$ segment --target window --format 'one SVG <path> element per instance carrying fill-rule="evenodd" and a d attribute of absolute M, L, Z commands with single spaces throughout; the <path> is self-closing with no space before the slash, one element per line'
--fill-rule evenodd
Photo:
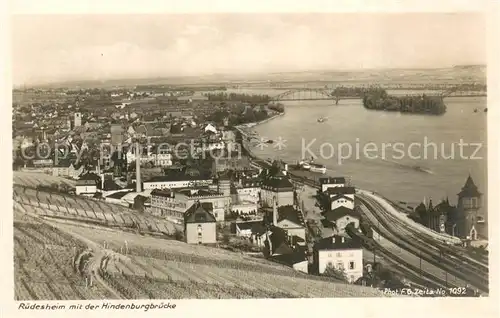
<path fill-rule="evenodd" d="M 355 263 L 352 261 L 350 261 L 349 264 L 349 268 L 350 270 L 354 270 L 355 268 Z"/>
<path fill-rule="evenodd" d="M 477 198 L 471 198 L 471 208 L 477 208 L 478 206 L 478 202 Z"/>
<path fill-rule="evenodd" d="M 331 258 L 332 256 L 332 254 L 330 253 L 328 253 L 328 258 Z"/>
<path fill-rule="evenodd" d="M 342 253 L 341 252 L 337 252 L 336 255 L 336 257 L 341 257 L 342 255 Z"/>

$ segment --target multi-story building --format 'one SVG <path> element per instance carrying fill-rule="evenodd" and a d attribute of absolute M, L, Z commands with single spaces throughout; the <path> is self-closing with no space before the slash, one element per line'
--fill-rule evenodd
<path fill-rule="evenodd" d="M 346 181 L 344 177 L 327 177 L 323 178 L 319 178 L 319 182 L 321 186 L 321 191 L 324 192 L 329 188 L 338 187 L 345 187 L 346 185 Z"/>
<path fill-rule="evenodd" d="M 196 202 L 207 203 L 211 203 L 211 212 L 217 221 L 224 221 L 225 217 L 225 212 L 230 210 L 230 197 L 216 191 L 211 191 L 207 189 L 202 189 L 185 188 L 181 189 L 163 189 L 165 190 L 154 189 L 151 193 L 151 209 L 153 214 L 165 217 L 175 222 L 179 223 L 183 220 L 185 212 Z"/>
<path fill-rule="evenodd" d="M 151 213 L 157 216 L 164 217 L 176 223 L 182 223 L 186 211 L 190 208 L 193 203 L 186 200 L 182 200 L 182 198 L 176 198 L 175 193 L 169 189 L 159 190 L 160 189 L 155 189 L 151 191 Z"/>
<path fill-rule="evenodd" d="M 178 173 L 165 176 L 156 176 L 147 181 L 144 181 L 144 190 L 161 189 L 189 188 L 203 186 L 207 186 L 213 183 L 212 178 L 205 176 L 200 175 L 196 176 L 192 176 L 184 174 L 179 174 Z"/>
<path fill-rule="evenodd" d="M 344 272 L 348 281 L 352 283 L 354 282 L 363 276 L 363 250 L 360 243 L 343 236 L 338 236 L 334 236 L 322 239 L 315 244 L 313 248 L 313 260 L 316 271 L 320 274 L 323 274 L 329 268 Z"/>
<path fill-rule="evenodd" d="M 294 188 L 292 184 L 287 176 L 280 172 L 277 175 L 266 178 L 262 183 L 261 188 L 261 203 L 271 207 L 273 206 L 274 202 L 276 202 L 278 206 L 290 205 L 294 205 Z"/>
<path fill-rule="evenodd" d="M 184 216 L 184 228 L 186 243 L 191 244 L 213 244 L 217 242 L 216 235 L 216 220 L 214 216 L 211 212 L 211 203 L 204 203 L 196 202 L 186 212 Z"/>

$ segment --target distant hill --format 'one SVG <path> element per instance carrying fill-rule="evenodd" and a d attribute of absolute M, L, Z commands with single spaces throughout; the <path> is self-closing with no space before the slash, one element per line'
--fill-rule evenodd
<path fill-rule="evenodd" d="M 103 88 L 117 86 L 124 87 L 133 87 L 137 85 L 156 85 L 160 84 L 179 85 L 221 85 L 233 83 L 248 83 L 294 81 L 359 82 L 396 82 L 401 83 L 412 82 L 416 83 L 423 82 L 486 82 L 486 65 L 460 65 L 447 68 L 425 69 L 371 69 L 349 70 L 318 70 L 295 72 L 258 73 L 248 74 L 217 74 L 197 76 L 141 78 L 131 79 L 91 80 L 71 81 L 42 85 L 38 87 L 54 88 L 59 87 Z"/>

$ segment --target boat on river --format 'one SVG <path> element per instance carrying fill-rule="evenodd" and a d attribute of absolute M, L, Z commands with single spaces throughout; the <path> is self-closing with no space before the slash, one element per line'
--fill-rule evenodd
<path fill-rule="evenodd" d="M 312 172 L 316 172 L 324 174 L 326 173 L 326 167 L 323 165 L 315 163 L 310 163 L 310 169 L 308 169 Z"/>
<path fill-rule="evenodd" d="M 322 123 L 326 121 L 327 121 L 328 118 L 326 117 L 321 117 L 317 119 L 318 123 Z"/>

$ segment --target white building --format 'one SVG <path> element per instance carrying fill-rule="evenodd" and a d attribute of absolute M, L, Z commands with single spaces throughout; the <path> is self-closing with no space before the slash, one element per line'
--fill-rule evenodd
<path fill-rule="evenodd" d="M 326 211 L 322 213 L 323 217 L 329 222 L 336 225 L 335 226 L 338 234 L 345 234 L 345 229 L 348 224 L 353 223 L 355 228 L 359 228 L 360 221 L 361 217 L 359 213 L 355 210 L 341 206 L 333 210 Z"/>
<path fill-rule="evenodd" d="M 314 245 L 314 263 L 319 274 L 323 274 L 328 266 L 344 272 L 349 282 L 353 283 L 363 276 L 363 250 L 361 244 L 343 236 L 333 236 L 321 240 Z"/>
<path fill-rule="evenodd" d="M 326 177 L 324 178 L 319 178 L 319 181 L 321 185 L 321 191 L 324 192 L 328 189 L 330 188 L 339 187 L 345 187 L 346 185 L 346 181 L 344 177 Z"/>
<path fill-rule="evenodd" d="M 303 213 L 296 206 L 288 205 L 278 207 L 277 205 L 273 205 L 273 225 L 282 229 L 286 231 L 291 240 L 292 237 L 295 236 L 301 239 L 298 245 L 305 245 L 306 235 L 306 230 Z"/>
<path fill-rule="evenodd" d="M 97 191 L 97 184 L 95 180 L 77 180 L 76 185 L 76 195 L 94 195 Z"/>
<path fill-rule="evenodd" d="M 333 210 L 339 207 L 343 206 L 350 209 L 354 209 L 355 189 L 352 187 L 331 187 L 327 188 L 326 192 L 329 198 L 330 204 L 330 209 Z"/>
<path fill-rule="evenodd" d="M 207 186 L 213 183 L 213 179 L 206 177 L 197 177 L 185 176 L 181 177 L 177 176 L 170 176 L 158 176 L 154 177 L 147 181 L 144 181 L 144 190 L 161 189 L 165 189 L 186 188 L 200 186 Z"/>
<path fill-rule="evenodd" d="M 239 215 L 245 215 L 256 214 L 258 210 L 258 205 L 255 203 L 242 203 L 240 204 L 235 204 L 231 205 L 231 212 L 236 213 Z"/>
<path fill-rule="evenodd" d="M 193 189 L 186 188 L 182 189 L 175 189 L 171 190 L 167 189 L 161 190 L 156 189 L 151 192 L 151 208 L 153 215 L 162 216 L 178 223 L 183 221 L 185 212 L 194 204 L 197 202 L 204 203 L 210 203 L 212 208 L 211 213 L 215 217 L 216 221 L 221 222 L 225 220 L 225 212 L 229 211 L 230 203 L 230 197 L 218 192 L 210 191 L 207 189 Z"/>
<path fill-rule="evenodd" d="M 283 173 L 279 173 L 275 176 L 269 177 L 262 182 L 261 189 L 261 204 L 266 204 L 270 207 L 272 207 L 275 199 L 278 206 L 293 205 L 294 203 L 294 189 L 293 185 L 288 178 Z"/>
<path fill-rule="evenodd" d="M 146 164 L 144 163 L 152 162 L 155 166 L 164 167 L 172 166 L 173 162 L 172 161 L 172 155 L 169 153 L 161 153 L 157 154 L 149 152 L 148 153 L 144 153 L 140 154 L 140 160 L 141 164 Z M 135 162 L 138 156 L 136 155 L 135 151 L 128 151 L 126 155 L 127 163 L 128 164 L 132 164 L 130 163 Z"/>
<path fill-rule="evenodd" d="M 237 196 L 239 202 L 251 202 L 258 203 L 259 201 L 261 191 L 261 187 L 260 182 L 256 181 L 249 180 L 247 181 L 243 181 L 241 185 L 236 188 Z"/>

